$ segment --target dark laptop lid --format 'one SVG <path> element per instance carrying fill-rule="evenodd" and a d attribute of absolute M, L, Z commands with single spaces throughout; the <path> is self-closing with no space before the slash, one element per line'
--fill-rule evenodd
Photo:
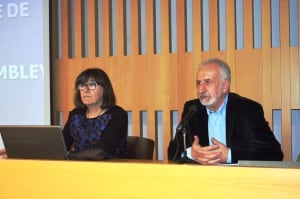
<path fill-rule="evenodd" d="M 67 152 L 62 133 L 61 126 L 0 126 L 0 132 L 7 154 L 8 158 L 25 159 L 39 159 L 58 160 L 62 160 L 67 158 Z"/>

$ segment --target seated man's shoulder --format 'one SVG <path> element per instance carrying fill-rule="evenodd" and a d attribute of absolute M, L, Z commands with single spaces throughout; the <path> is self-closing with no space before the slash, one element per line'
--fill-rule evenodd
<path fill-rule="evenodd" d="M 261 106 L 261 104 L 252 99 L 251 99 L 247 97 L 242 96 L 235 93 L 230 93 L 229 97 L 231 100 L 229 101 L 233 102 L 231 103 L 242 107 L 247 107 L 251 109 L 252 108 L 260 108 Z"/>

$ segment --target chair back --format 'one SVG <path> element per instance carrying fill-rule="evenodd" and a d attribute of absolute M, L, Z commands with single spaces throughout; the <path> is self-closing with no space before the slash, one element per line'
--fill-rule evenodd
<path fill-rule="evenodd" d="M 128 155 L 128 158 L 131 159 L 142 159 L 151 160 L 153 159 L 154 147 L 154 141 L 151 139 L 142 137 L 134 136 L 127 136 Z"/>

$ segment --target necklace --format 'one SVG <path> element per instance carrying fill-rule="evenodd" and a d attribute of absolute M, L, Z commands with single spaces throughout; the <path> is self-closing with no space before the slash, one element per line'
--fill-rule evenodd
<path fill-rule="evenodd" d="M 101 109 L 93 113 L 90 113 L 88 110 L 86 113 L 86 117 L 89 118 L 94 118 L 98 116 L 103 114 L 104 110 Z"/>

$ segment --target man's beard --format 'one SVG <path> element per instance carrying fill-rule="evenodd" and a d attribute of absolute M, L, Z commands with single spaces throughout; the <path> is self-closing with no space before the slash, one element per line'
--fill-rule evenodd
<path fill-rule="evenodd" d="M 208 108 L 211 107 L 215 106 L 217 104 L 218 100 L 220 100 L 222 96 L 222 92 L 223 91 L 219 90 L 218 95 L 215 97 L 211 97 L 204 93 L 199 94 L 199 99 L 201 103 L 203 106 L 207 106 Z"/>

